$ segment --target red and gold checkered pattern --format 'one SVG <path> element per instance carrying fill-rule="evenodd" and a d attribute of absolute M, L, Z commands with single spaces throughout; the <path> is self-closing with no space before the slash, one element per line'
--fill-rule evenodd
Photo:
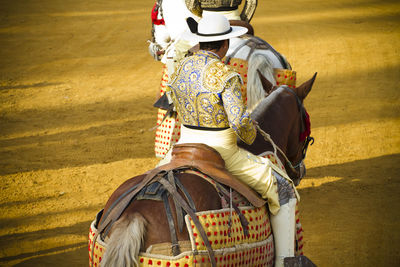
<path fill-rule="evenodd" d="M 265 207 L 259 208 L 245 207 L 241 209 L 242 214 L 246 217 L 249 223 L 248 227 L 249 235 L 244 237 L 239 218 L 235 211 L 232 211 L 232 227 L 227 226 L 231 213 L 229 209 L 202 212 L 196 213 L 206 232 L 216 257 L 217 266 L 273 266 L 274 254 L 274 249 L 268 213 Z M 186 215 L 185 219 L 190 235 L 192 246 L 192 250 L 183 252 L 177 256 L 158 255 L 146 253 L 139 254 L 139 267 L 158 266 L 211 266 L 207 251 L 197 229 L 188 215 Z M 93 238 L 97 230 L 92 222 L 89 234 L 89 267 L 93 261 L 93 266 L 99 266 L 106 248 L 106 245 L 98 239 L 93 245 Z M 93 260 L 91 256 L 92 250 L 94 250 Z"/>
<path fill-rule="evenodd" d="M 297 244 L 295 247 L 296 251 L 295 252 L 295 256 L 299 256 L 304 254 L 303 251 L 304 242 L 303 235 L 303 229 L 301 223 L 300 224 L 299 211 L 298 202 L 296 203 L 295 218 L 296 222 L 295 224 L 295 228 L 296 232 L 295 235 L 295 239 Z"/>
<path fill-rule="evenodd" d="M 245 60 L 236 58 L 232 58 L 228 64 L 229 67 L 238 73 L 239 73 L 242 79 L 243 83 L 241 89 L 242 96 L 244 104 L 247 105 L 247 78 L 248 66 L 248 62 Z"/>
<path fill-rule="evenodd" d="M 271 267 L 274 265 L 274 253 L 273 238 L 268 239 L 259 243 L 256 246 L 240 247 L 232 249 L 223 249 L 215 252 L 216 267 L 254 266 Z M 139 257 L 140 267 L 152 267 L 156 266 L 169 267 L 175 266 L 182 267 L 189 267 L 193 266 L 198 267 L 208 267 L 212 266 L 206 251 L 199 251 L 195 254 L 191 252 L 185 252 L 176 257 L 159 257 L 157 258 L 148 254 L 143 254 Z"/>
<path fill-rule="evenodd" d="M 217 266 L 273 266 L 274 250 L 270 224 L 268 215 L 265 208 L 247 208 L 242 208 L 242 212 L 249 222 L 249 236 L 245 237 L 242 230 L 237 214 L 233 211 L 231 234 L 229 237 L 228 219 L 229 221 L 230 211 L 226 209 L 217 211 L 211 211 L 198 213 L 198 217 L 206 231 L 207 235 L 216 255 Z M 188 215 L 186 221 L 191 229 L 191 241 L 198 250 L 198 254 L 194 255 L 192 251 L 186 251 L 175 257 L 166 256 L 143 253 L 139 256 L 140 266 L 211 266 L 207 252 L 198 231 Z M 106 245 L 99 238 L 93 246 L 93 238 L 97 230 L 92 222 L 89 234 L 89 267 L 92 261 L 91 253 L 94 249 L 93 260 L 93 266 L 99 266 L 106 248 Z M 298 206 L 296 206 L 296 255 L 303 255 L 303 230 L 300 223 L 298 213 Z"/>
<path fill-rule="evenodd" d="M 291 88 L 295 88 L 296 86 L 296 72 L 292 70 L 284 69 L 274 69 L 274 74 L 276 82 L 276 83 L 278 86 L 282 85 L 286 85 Z"/>
<path fill-rule="evenodd" d="M 276 166 L 277 166 L 286 172 L 284 165 L 282 163 L 276 156 L 272 151 L 267 152 L 264 156 L 261 157 L 267 158 Z"/>
<path fill-rule="evenodd" d="M 157 122 L 157 126 L 155 137 L 155 155 L 160 158 L 164 158 L 166 154 L 173 145 L 179 140 L 180 136 L 180 123 L 178 118 L 172 117 L 168 117 L 163 121 L 167 110 L 158 109 Z M 164 66 L 163 71 L 162 78 L 160 86 L 160 97 L 166 92 L 166 88 L 168 80 L 167 68 Z"/>
<path fill-rule="evenodd" d="M 253 208 L 248 207 L 240 209 L 242 213 L 249 223 L 249 235 L 245 237 L 240 221 L 239 217 L 236 212 L 226 209 L 219 211 L 214 211 L 198 212 L 198 218 L 205 230 L 212 248 L 216 250 L 228 247 L 235 247 L 239 245 L 253 243 L 267 239 L 271 234 L 271 230 L 268 213 L 265 207 L 259 208 Z M 196 250 L 206 250 L 206 246 L 200 236 L 200 232 L 195 226 L 189 216 L 187 223 L 192 228 L 191 235 L 191 239 Z M 232 227 L 227 226 L 231 219 Z"/>
<path fill-rule="evenodd" d="M 295 222 L 296 231 L 296 235 L 295 239 L 297 244 L 295 247 L 296 249 L 296 253 L 295 251 L 296 256 L 303 255 L 303 248 L 304 244 L 303 235 L 303 229 L 301 223 L 300 224 L 299 212 L 298 201 L 296 204 L 295 216 L 296 224 Z M 263 157 L 268 158 L 271 162 L 277 166 L 279 166 L 282 170 L 286 170 L 285 169 L 281 161 L 277 159 L 276 155 L 273 154 L 273 152 L 270 152 L 263 156 Z"/>
<path fill-rule="evenodd" d="M 97 229 L 94 226 L 95 221 L 93 221 L 90 227 L 89 232 L 88 248 L 89 254 L 89 266 L 91 266 L 92 262 L 94 267 L 96 267 L 100 266 L 101 261 L 106 248 L 106 246 L 98 237 L 94 245 L 93 240 L 93 239 L 96 233 L 97 233 Z M 92 250 L 93 252 L 93 260 L 92 257 Z"/>

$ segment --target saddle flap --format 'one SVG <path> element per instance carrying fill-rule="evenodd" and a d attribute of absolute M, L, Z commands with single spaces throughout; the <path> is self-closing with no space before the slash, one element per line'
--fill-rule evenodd
<path fill-rule="evenodd" d="M 153 182 L 145 187 L 140 191 L 138 193 L 135 198 L 137 200 L 149 200 L 162 201 L 163 194 L 165 193 L 165 190 L 159 182 Z"/>

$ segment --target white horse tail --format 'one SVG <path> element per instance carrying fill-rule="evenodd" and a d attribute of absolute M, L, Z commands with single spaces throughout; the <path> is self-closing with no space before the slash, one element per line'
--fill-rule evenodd
<path fill-rule="evenodd" d="M 139 213 L 135 213 L 128 216 L 124 216 L 114 223 L 111 229 L 110 238 L 106 240 L 107 248 L 100 266 L 107 267 L 111 266 L 116 267 L 134 267 L 139 266 L 138 259 L 139 252 L 145 236 L 147 222 L 143 216 Z"/>
<path fill-rule="evenodd" d="M 262 73 L 264 77 L 270 81 L 274 86 L 276 83 L 274 76 L 274 72 L 273 65 L 271 61 L 265 53 L 264 55 L 261 51 L 257 51 L 252 54 L 249 60 L 248 66 L 247 93 L 247 104 L 249 112 L 250 112 L 256 107 L 259 102 L 265 98 L 265 92 L 258 74 L 257 71 L 258 70 Z"/>

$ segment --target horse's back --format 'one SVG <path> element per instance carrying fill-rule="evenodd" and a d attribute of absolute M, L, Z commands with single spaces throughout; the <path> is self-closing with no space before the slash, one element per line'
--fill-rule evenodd
<path fill-rule="evenodd" d="M 131 201 L 122 214 L 121 217 L 136 213 L 140 213 L 150 225 L 157 226 L 148 229 L 148 237 L 146 241 L 149 245 L 155 242 L 161 243 L 170 241 L 170 236 L 168 231 L 161 233 L 159 230 L 166 226 L 168 221 L 163 203 L 160 201 L 142 199 L 140 200 Z M 213 185 L 209 182 L 195 174 L 189 173 L 177 173 L 176 176 L 180 181 L 187 192 L 195 202 L 197 211 L 212 210 L 221 208 L 221 203 L 220 198 Z M 106 214 L 115 204 L 119 200 L 129 191 L 143 181 L 147 174 L 143 174 L 129 179 L 122 184 L 112 193 L 105 206 L 103 214 Z M 176 215 L 173 213 L 174 220 L 176 221 Z"/>
<path fill-rule="evenodd" d="M 261 54 L 265 56 L 270 62 L 272 68 L 286 68 L 285 64 L 282 61 L 283 55 L 278 52 L 264 40 L 253 36 L 248 35 L 244 37 L 230 38 L 230 45 L 229 49 L 227 53 L 228 56 L 234 54 L 233 57 L 248 61 L 253 54 Z M 249 43 L 249 39 L 253 39 L 255 43 L 256 42 L 265 42 L 272 48 L 268 49 L 264 49 L 258 48 L 253 49 L 245 43 Z"/>
<path fill-rule="evenodd" d="M 248 220 L 248 235 L 245 235 L 242 223 L 236 211 L 222 207 L 220 196 L 215 192 L 213 184 L 193 173 L 183 173 L 178 175 L 182 183 L 193 199 L 196 204 L 196 214 L 206 234 L 216 258 L 218 266 L 236 264 L 240 266 L 252 264 L 272 267 L 274 254 L 272 234 L 268 216 L 268 212 L 265 206 L 258 208 L 248 206 L 240 208 L 240 213 Z M 147 200 L 133 201 L 125 211 L 121 219 L 126 218 L 139 218 L 134 214 L 140 214 L 146 220 L 146 236 L 137 259 L 140 266 L 146 266 L 160 262 L 161 266 L 193 266 L 195 262 L 202 263 L 202 266 L 210 266 L 207 249 L 197 226 L 189 215 L 185 216 L 185 227 L 182 233 L 177 231 L 180 248 L 180 254 L 173 256 L 171 252 L 171 238 L 163 203 Z M 99 263 L 107 250 L 114 249 L 110 239 L 103 241 L 99 239 L 94 244 L 93 237 L 97 232 L 94 222 L 90 227 L 89 256 L 94 251 L 92 262 Z M 118 198 L 122 191 L 120 186 L 114 193 L 114 198 Z M 123 187 L 128 187 L 132 185 L 132 181 L 127 181 Z M 109 235 L 117 234 L 120 230 L 113 229 Z M 129 225 L 119 224 L 128 229 L 133 229 Z M 127 235 L 120 235 L 122 240 Z M 176 223 L 176 216 L 173 212 L 174 219 Z M 124 254 L 119 250 L 120 255 Z"/>

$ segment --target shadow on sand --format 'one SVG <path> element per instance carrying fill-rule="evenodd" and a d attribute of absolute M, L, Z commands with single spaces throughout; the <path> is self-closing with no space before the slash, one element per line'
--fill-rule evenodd
<path fill-rule="evenodd" d="M 359 235 L 366 235 L 366 242 L 373 238 L 376 242 L 376 235 L 364 232 L 365 224 L 375 224 L 378 233 L 383 228 L 392 228 L 396 224 L 390 225 L 384 222 L 395 222 L 400 215 L 400 208 L 396 212 L 388 213 L 384 211 L 396 209 L 400 202 L 399 190 L 400 180 L 400 154 L 394 154 L 380 157 L 340 164 L 311 168 L 306 179 L 318 179 L 328 176 L 340 178 L 338 180 L 313 187 L 299 189 L 302 199 L 300 207 L 303 214 L 312 213 L 316 200 L 320 206 L 326 206 L 325 214 L 314 215 L 315 221 L 311 223 L 307 221 L 302 221 L 309 236 L 318 236 L 319 231 L 327 231 L 323 223 L 332 219 L 336 222 L 328 235 L 332 235 L 332 239 L 326 241 L 326 247 L 336 247 L 336 242 L 344 242 L 334 238 L 342 232 L 356 231 Z M 61 266 L 88 266 L 88 255 L 86 243 L 78 243 L 68 246 L 62 246 L 32 253 L 28 253 L 0 259 L 0 263 L 20 259 L 24 261 L 15 266 L 41 266 L 45 264 Z M 70 234 L 87 236 L 91 221 L 86 221 L 72 226 L 15 235 L 3 236 L 6 240 L 33 240 L 53 236 Z M 352 197 L 336 199 L 337 191 L 352 191 Z M 370 209 L 376 209 L 380 217 L 370 218 L 366 223 L 365 218 Z M 381 190 L 387 192 L 389 198 L 371 201 Z M 396 248 L 382 247 L 390 260 L 390 255 L 394 255 Z M 354 222 L 357 226 L 346 224 L 349 216 L 355 217 Z M 387 243 L 390 236 L 380 234 L 379 240 Z M 337 214 L 337 206 L 340 200 L 341 216 Z M 383 252 L 379 250 L 374 252 L 378 254 Z M 377 179 L 388 181 L 383 183 Z M 312 241 L 307 245 L 313 245 Z M 393 203 L 394 198 L 398 201 Z M 370 205 L 365 205 L 366 201 Z"/>
<path fill-rule="evenodd" d="M 81 242 L 63 246 L 61 241 L 60 246 L 38 251 L 0 258 L 0 265 L 4 264 L 6 265 L 14 261 L 23 260 L 15 266 L 87 266 L 88 260 L 84 261 L 87 256 L 87 242 Z M 87 221 L 66 227 L 61 227 L 54 229 L 43 230 L 20 234 L 15 234 L 1 237 L 2 243 L 6 242 L 19 242 L 32 240 L 37 240 L 59 236 L 60 237 L 68 235 L 78 235 L 87 236 L 91 221 Z"/>

